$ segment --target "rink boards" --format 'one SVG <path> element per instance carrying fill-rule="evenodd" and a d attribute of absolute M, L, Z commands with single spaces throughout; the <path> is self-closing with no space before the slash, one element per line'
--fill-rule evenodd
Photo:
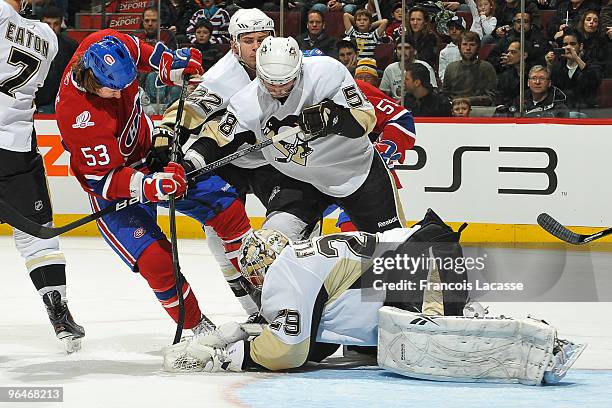
<path fill-rule="evenodd" d="M 421 218 L 427 208 L 434 208 L 446 221 L 471 223 L 464 235 L 464 240 L 492 242 L 538 242 L 552 239 L 535 225 L 538 213 L 547 212 L 566 225 L 596 227 L 612 225 L 612 213 L 606 210 L 606 204 L 612 201 L 612 188 L 609 179 L 608 156 L 612 148 L 612 120 L 554 120 L 542 121 L 487 118 L 469 118 L 462 122 L 421 119 L 417 122 L 417 146 L 407 154 L 406 162 L 396 168 L 403 186 L 400 196 L 407 219 L 415 221 Z M 56 123 L 52 115 L 43 115 L 35 121 L 39 147 L 45 158 L 57 224 L 63 225 L 90 212 L 85 196 L 69 169 L 69 155 L 63 150 Z M 179 231 L 182 237 L 198 237 L 202 234 L 199 224 L 179 216 Z M 247 201 L 247 210 L 256 225 L 263 219 L 264 209 L 255 199 Z M 77 230 L 77 235 L 98 235 L 94 224 Z M 325 227 L 331 228 L 335 222 L 329 220 Z M 580 231 L 592 232 L 598 228 L 586 228 Z M 0 227 L 0 233 L 8 233 L 8 228 Z"/>

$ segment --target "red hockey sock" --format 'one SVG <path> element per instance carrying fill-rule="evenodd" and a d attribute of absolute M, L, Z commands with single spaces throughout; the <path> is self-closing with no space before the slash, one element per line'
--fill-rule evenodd
<path fill-rule="evenodd" d="M 240 270 L 237 262 L 238 252 L 242 242 L 242 238 L 251 230 L 250 221 L 247 217 L 243 202 L 235 200 L 231 205 L 212 219 L 207 222 L 207 225 L 212 226 L 223 243 L 227 259 L 231 262 L 238 272 Z"/>
<path fill-rule="evenodd" d="M 175 283 L 171 253 L 171 244 L 165 240 L 158 240 L 149 246 L 140 256 L 137 263 L 140 274 L 145 278 L 166 311 L 175 322 L 178 321 L 178 298 Z M 202 314 L 199 307 L 197 300 L 187 281 L 183 278 L 183 285 L 182 289 L 184 300 L 185 317 L 184 328 L 189 329 L 195 327 L 198 323 Z"/>

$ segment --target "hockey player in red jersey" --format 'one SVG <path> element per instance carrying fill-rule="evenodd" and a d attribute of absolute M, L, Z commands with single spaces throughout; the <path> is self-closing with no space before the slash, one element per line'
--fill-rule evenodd
<path fill-rule="evenodd" d="M 403 163 L 405 159 L 405 152 L 413 148 L 416 136 L 414 121 L 410 111 L 398 104 L 377 88 L 363 80 L 355 80 L 360 90 L 375 108 L 376 118 L 376 125 L 370 135 L 376 149 L 393 175 L 397 189 L 401 189 L 401 183 L 396 173 L 393 169 L 394 165 Z M 343 232 L 358 231 L 344 211 L 339 214 L 337 225 Z M 326 210 L 326 214 L 332 213 L 335 207 Z"/>
<path fill-rule="evenodd" d="M 183 75 L 198 75 L 203 73 L 199 51 L 192 49 L 169 50 L 159 42 L 155 48 L 140 41 L 135 37 L 112 30 L 103 30 L 87 37 L 81 44 L 64 74 L 56 102 L 57 119 L 64 145 L 71 154 L 71 169 L 88 195 L 93 211 L 99 211 L 121 199 L 136 198 L 141 202 L 101 218 L 97 224 L 103 237 L 129 267 L 144 277 L 169 315 L 176 321 L 178 316 L 178 301 L 171 257 L 171 246 L 156 222 L 156 206 L 149 204 L 167 201 L 170 193 L 183 198 L 177 201 L 177 209 L 204 224 L 211 225 L 226 242 L 238 241 L 251 229 L 244 208 L 231 186 L 215 175 L 200 179 L 188 189 L 184 170 L 181 165 L 171 162 L 158 172 L 148 168 L 145 159 L 151 143 L 152 122 L 145 114 L 141 105 L 136 78 L 139 71 L 159 70 L 159 78 L 165 85 L 181 85 Z M 208 329 L 212 324 L 202 315 L 194 294 L 185 280 L 182 289 L 185 302 L 185 328 L 196 332 Z"/>

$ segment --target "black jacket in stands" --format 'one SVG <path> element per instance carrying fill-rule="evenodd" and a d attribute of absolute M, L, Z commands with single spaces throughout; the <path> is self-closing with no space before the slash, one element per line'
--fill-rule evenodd
<path fill-rule="evenodd" d="M 42 87 L 38 89 L 35 98 L 35 104 L 38 106 L 53 104 L 57 95 L 64 70 L 71 59 L 78 46 L 78 43 L 63 33 L 58 34 L 58 52 L 51 64 L 49 72 Z"/>
<path fill-rule="evenodd" d="M 194 43 L 190 44 L 190 47 L 196 48 L 201 51 L 202 55 L 202 64 L 205 70 L 206 71 L 210 69 L 215 63 L 223 57 L 223 55 L 221 51 L 216 44 L 211 44 L 210 42 L 206 44 Z"/>
<path fill-rule="evenodd" d="M 574 110 L 591 107 L 594 106 L 597 100 L 597 91 L 602 79 L 602 73 L 601 66 L 596 63 L 583 58 L 586 64 L 584 69 L 577 68 L 572 77 L 569 79 L 566 60 L 557 60 L 552 64 L 551 75 L 552 84 L 557 87 L 567 95 L 567 105 Z"/>
<path fill-rule="evenodd" d="M 161 17 L 160 19 L 162 28 L 169 28 L 172 26 L 176 26 L 176 34 L 186 35 L 187 28 L 189 25 L 190 20 L 194 13 L 198 10 L 197 6 L 193 3 L 193 0 L 182 0 L 182 5 L 175 7 L 170 0 L 160 0 Z"/>
<path fill-rule="evenodd" d="M 547 95 L 544 99 L 538 102 L 534 102 L 531 90 L 527 89 L 525 94 L 524 109 L 524 117 L 537 118 L 565 118 L 569 117 L 569 109 L 565 103 L 566 99 L 566 95 L 562 91 L 552 85 Z M 512 106 L 509 107 L 507 112 L 510 117 L 514 116 L 519 117 L 519 101 L 517 97 Z"/>
<path fill-rule="evenodd" d="M 420 99 L 415 98 L 412 94 L 406 94 L 403 105 L 412 112 L 414 117 L 448 117 L 452 116 L 451 109 L 451 102 L 447 97 L 434 90 L 431 90 L 427 95 Z"/>
<path fill-rule="evenodd" d="M 569 25 L 575 27 L 584 12 L 588 10 L 600 11 L 600 5 L 598 1 L 586 0 L 580 4 L 577 8 L 573 8 L 570 1 L 568 0 L 561 3 L 560 3 L 553 17 L 548 26 L 548 36 L 552 39 L 555 33 L 559 31 L 560 24 L 566 24 L 566 16 L 569 16 Z"/>
<path fill-rule="evenodd" d="M 528 66 L 539 65 L 546 65 L 545 56 L 551 49 L 549 42 L 537 27 L 532 26 L 530 31 L 525 33 L 525 41 L 528 52 L 528 56 L 526 61 Z M 506 52 L 511 42 L 520 38 L 520 33 L 518 33 L 513 30 L 511 35 L 505 37 L 497 42 L 496 46 L 492 49 L 487 58 L 487 61 L 491 63 L 498 74 L 506 67 L 501 65 L 500 60 L 502 54 Z"/>
<path fill-rule="evenodd" d="M 319 36 L 315 38 L 311 38 L 310 34 L 307 32 L 299 37 L 298 37 L 297 41 L 299 46 L 301 50 L 310 50 L 316 48 L 322 51 L 326 55 L 334 58 L 338 58 L 338 51 L 336 47 L 336 44 L 338 40 L 329 36 L 326 31 L 323 30 Z"/>
<path fill-rule="evenodd" d="M 519 96 L 520 83 L 518 67 L 507 67 L 497 75 L 497 86 L 496 105 L 507 105 L 512 104 L 515 99 Z M 529 71 L 529 66 L 526 66 L 525 71 L 525 86 L 527 86 L 528 75 Z"/>
<path fill-rule="evenodd" d="M 505 0 L 503 1 L 498 1 L 497 4 L 495 16 L 497 20 L 497 27 L 501 27 L 505 25 L 513 26 L 513 19 L 516 14 L 520 12 L 520 1 L 516 1 L 512 3 L 509 3 Z M 536 2 L 532 0 L 525 0 L 525 11 L 531 15 L 531 24 L 540 27 L 540 13 Z M 494 30 L 492 35 L 496 36 Z"/>

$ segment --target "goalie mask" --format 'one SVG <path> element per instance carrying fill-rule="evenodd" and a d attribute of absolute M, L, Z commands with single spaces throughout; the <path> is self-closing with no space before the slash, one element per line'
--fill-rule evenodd
<path fill-rule="evenodd" d="M 239 251 L 238 260 L 242 275 L 257 289 L 261 289 L 263 285 L 264 277 L 270 265 L 274 262 L 276 258 L 289 243 L 288 237 L 279 231 L 270 229 L 262 229 L 251 232 L 244 240 Z"/>
<path fill-rule="evenodd" d="M 266 90 L 275 98 L 279 98 L 286 97 L 291 91 L 296 82 L 299 78 L 302 70 L 302 59 L 303 55 L 295 39 L 291 37 L 286 38 L 278 37 L 268 37 L 263 41 L 256 54 L 256 73 Z"/>

